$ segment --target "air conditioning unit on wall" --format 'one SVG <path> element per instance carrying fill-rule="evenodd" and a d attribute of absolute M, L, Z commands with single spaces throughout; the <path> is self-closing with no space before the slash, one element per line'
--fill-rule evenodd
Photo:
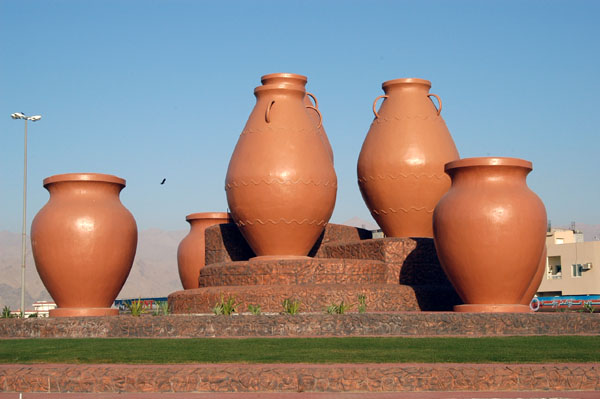
<path fill-rule="evenodd" d="M 591 270 L 592 268 L 592 263 L 586 263 L 582 264 L 582 270 Z"/>

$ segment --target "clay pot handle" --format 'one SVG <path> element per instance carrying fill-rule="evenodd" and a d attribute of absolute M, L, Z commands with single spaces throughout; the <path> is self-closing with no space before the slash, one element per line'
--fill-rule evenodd
<path fill-rule="evenodd" d="M 437 100 L 439 105 L 437 115 L 439 116 L 441 112 L 442 108 L 442 102 L 439 96 L 435 94 L 428 94 L 428 96 L 431 100 L 431 96 L 434 96 Z M 432 101 L 433 103 L 433 100 Z M 434 105 L 435 107 L 435 104 Z"/>
<path fill-rule="evenodd" d="M 322 115 L 319 110 L 315 107 L 311 106 L 306 106 L 306 108 L 312 109 L 316 111 L 319 116 L 319 123 L 317 127 L 318 130 L 322 125 Z"/>
<path fill-rule="evenodd" d="M 382 98 L 388 98 L 388 95 L 380 95 L 374 100 L 373 105 L 373 112 L 375 116 L 375 118 L 379 118 L 379 116 L 376 109 L 376 105 L 378 100 Z"/>
<path fill-rule="evenodd" d="M 270 123 L 270 112 L 272 107 L 275 102 L 276 101 L 272 100 L 267 107 L 265 114 L 265 121 L 268 123 Z"/>
<path fill-rule="evenodd" d="M 306 92 L 306 95 L 310 97 L 314 101 L 315 107 L 318 108 L 318 103 L 317 99 L 315 95 L 309 92 Z"/>

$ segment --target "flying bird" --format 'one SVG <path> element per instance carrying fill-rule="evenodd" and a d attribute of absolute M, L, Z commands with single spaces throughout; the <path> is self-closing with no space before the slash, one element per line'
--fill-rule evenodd
<path fill-rule="evenodd" d="M 166 178 L 163 178 L 162 182 L 159 184 L 163 185 L 166 181 Z"/>

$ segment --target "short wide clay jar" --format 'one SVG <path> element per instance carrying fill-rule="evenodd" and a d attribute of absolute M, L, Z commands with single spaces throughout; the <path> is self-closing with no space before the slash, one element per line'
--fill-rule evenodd
<path fill-rule="evenodd" d="M 36 214 L 31 227 L 31 244 L 36 267 L 42 281 L 59 308 L 50 311 L 50 317 L 90 316 L 118 315 L 118 309 L 112 309 L 111 305 L 127 279 L 133 263 L 137 242 L 137 227 L 134 217 L 120 202 L 119 193 L 125 186 L 125 180 L 111 175 L 92 173 L 74 173 L 51 176 L 45 179 L 43 184 L 50 194 L 49 202 Z"/>
<path fill-rule="evenodd" d="M 198 279 L 201 270 L 205 265 L 205 230 L 210 226 L 229 223 L 233 222 L 229 214 L 225 212 L 207 212 L 203 213 L 194 213 L 186 216 L 186 221 L 190 222 L 190 231 L 179 244 L 177 253 L 178 269 L 181 282 L 184 289 L 193 289 L 199 287 Z"/>
<path fill-rule="evenodd" d="M 445 164 L 445 172 L 450 175 L 452 182 L 450 190 L 441 198 L 434 211 L 433 224 L 435 246 L 442 267 L 465 304 L 453 307 L 455 311 L 468 312 L 528 312 L 529 306 L 521 304 L 536 275 L 545 246 L 545 234 L 547 224 L 545 206 L 539 198 L 526 184 L 526 177 L 532 169 L 531 162 L 515 158 L 483 157 L 458 160 Z"/>

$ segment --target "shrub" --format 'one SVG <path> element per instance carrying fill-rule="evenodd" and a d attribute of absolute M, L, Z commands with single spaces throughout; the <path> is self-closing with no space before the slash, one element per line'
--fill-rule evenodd
<path fill-rule="evenodd" d="M 301 303 L 299 300 L 293 300 L 290 298 L 288 298 L 283 301 L 282 305 L 285 313 L 293 315 L 298 314 Z"/>
<path fill-rule="evenodd" d="M 141 298 L 138 298 L 138 300 L 133 300 L 126 302 L 125 303 L 125 304 L 130 311 L 132 315 L 137 317 L 147 312 L 147 306 L 145 302 L 141 301 Z"/>
<path fill-rule="evenodd" d="M 261 309 L 260 305 L 255 305 L 249 304 L 248 307 L 248 311 L 249 311 L 254 315 L 260 315 L 261 313 Z"/>
<path fill-rule="evenodd" d="M 358 312 L 361 313 L 365 313 L 366 311 L 366 296 L 363 294 L 359 294 L 358 297 Z"/>
<path fill-rule="evenodd" d="M 239 305 L 236 301 L 236 297 L 229 297 L 225 300 L 223 295 L 221 295 L 220 303 L 217 303 L 213 309 L 213 313 L 216 315 L 228 315 L 228 316 L 237 311 L 237 306 Z"/>
<path fill-rule="evenodd" d="M 156 304 L 156 309 L 155 309 L 153 314 L 156 316 L 163 315 L 168 315 L 170 314 L 170 310 L 169 306 L 168 301 L 157 301 Z"/>
<path fill-rule="evenodd" d="M 346 305 L 343 300 L 339 305 L 333 304 L 329 305 L 326 310 L 328 314 L 344 314 L 345 312 L 349 307 L 349 305 Z"/>

